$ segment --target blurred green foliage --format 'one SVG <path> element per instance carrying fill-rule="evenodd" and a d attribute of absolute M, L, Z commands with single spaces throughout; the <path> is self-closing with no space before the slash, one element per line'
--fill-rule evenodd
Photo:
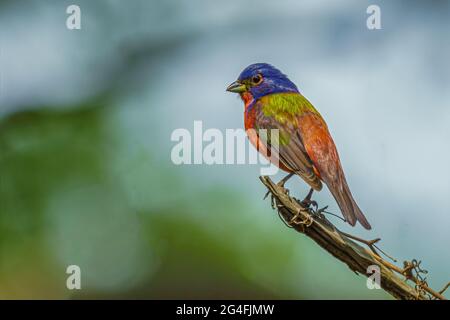
<path fill-rule="evenodd" d="M 284 228 L 270 209 L 261 210 L 251 204 L 256 202 L 221 186 L 205 189 L 195 187 L 195 183 L 173 174 L 170 165 L 156 162 L 150 153 L 124 154 L 118 151 L 127 147 L 111 133 L 110 122 L 104 120 L 110 111 L 108 100 L 94 101 L 63 111 L 52 111 L 45 108 L 14 114 L 0 121 L 0 268 L 1 298 L 233 298 L 308 298 L 315 289 L 310 281 L 303 278 L 302 261 L 307 257 L 317 259 L 313 264 L 326 260 L 327 264 L 322 271 L 318 266 L 317 273 L 331 274 L 331 282 L 336 275 L 336 270 L 328 271 L 335 263 L 331 257 L 317 255 L 317 248 L 305 250 L 305 246 L 314 246 Z M 364 281 L 351 275 L 354 288 L 322 288 L 318 297 L 342 297 L 341 293 L 347 291 L 348 297 L 358 298 L 362 292 L 372 293 L 364 289 Z M 70 264 L 80 265 L 82 272 L 82 291 L 72 292 L 65 288 L 65 268 Z M 336 265 L 337 270 L 348 277 L 347 270 Z M 302 251 L 310 253 L 302 257 Z"/>

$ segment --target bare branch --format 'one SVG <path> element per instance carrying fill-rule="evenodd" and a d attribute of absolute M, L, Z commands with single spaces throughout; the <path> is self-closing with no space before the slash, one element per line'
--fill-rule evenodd
<path fill-rule="evenodd" d="M 397 299 L 412 300 L 429 300 L 434 299 L 447 300 L 442 294 L 449 287 L 450 283 L 439 292 L 429 288 L 424 275 L 428 272 L 421 268 L 420 261 L 414 260 L 404 263 L 403 269 L 381 258 L 376 249 L 381 250 L 374 245 L 381 239 L 367 240 L 361 239 L 338 230 L 320 211 L 314 211 L 306 207 L 299 201 L 289 195 L 284 188 L 274 183 L 267 176 L 261 176 L 261 181 L 268 189 L 272 198 L 272 206 L 277 209 L 280 216 L 290 227 L 310 238 L 337 259 L 346 264 L 353 271 L 368 277 L 372 274 L 367 274 L 367 268 L 372 265 L 379 265 L 381 275 L 381 287 Z M 365 244 L 368 248 L 359 245 L 356 241 Z M 412 281 L 414 287 L 407 282 Z"/>

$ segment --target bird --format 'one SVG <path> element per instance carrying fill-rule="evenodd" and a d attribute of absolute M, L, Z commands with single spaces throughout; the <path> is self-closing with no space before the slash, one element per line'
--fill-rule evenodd
<path fill-rule="evenodd" d="M 354 199 L 347 182 L 336 146 L 324 119 L 308 99 L 302 95 L 295 84 L 282 72 L 270 64 L 266 63 L 256 63 L 250 65 L 243 70 L 235 81 L 228 86 L 226 92 L 238 93 L 244 104 L 244 126 L 251 144 L 261 153 L 282 170 L 289 174 L 277 184 L 284 187 L 285 182 L 295 175 L 301 178 L 310 186 L 310 190 L 305 200 L 310 200 L 314 191 L 320 191 L 325 183 L 336 201 L 346 222 L 353 226 L 358 222 L 366 229 L 370 230 L 371 226 Z M 267 131 L 278 129 L 278 140 L 269 134 L 261 134 L 263 129 Z"/>

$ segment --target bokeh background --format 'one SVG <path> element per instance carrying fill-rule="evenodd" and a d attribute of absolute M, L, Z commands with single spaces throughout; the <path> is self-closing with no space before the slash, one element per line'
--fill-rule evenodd
<path fill-rule="evenodd" d="M 309 240 L 284 226 L 263 196 L 266 191 L 258 180 L 259 165 L 173 165 L 170 158 L 172 130 L 179 128 L 193 129 L 193 120 L 202 120 L 205 128 L 241 128 L 243 124 L 243 104 L 225 89 L 250 62 L 270 62 L 289 75 L 327 120 L 339 149 L 352 191 L 374 227 L 371 232 L 350 227 L 331 217 L 342 229 L 367 238 L 382 237 L 381 247 L 401 261 L 417 257 L 429 271 L 429 285 L 438 289 L 450 279 L 449 232 L 450 216 L 450 1 L 340 1 L 172 0 L 22 1 L 0 1 L 0 298 L 186 298 L 391 299 L 383 290 L 367 290 L 365 277 L 356 275 Z M 82 30 L 73 31 L 66 29 L 66 7 L 72 3 L 81 6 Z M 66 266 L 75 264 L 81 267 L 82 290 L 69 291 L 66 287 Z M 381 6 L 382 31 L 366 29 L 366 9 L 371 3 Z M 327 189 L 314 197 L 319 203 L 339 212 Z M 298 179 L 287 184 L 292 194 L 302 196 L 308 188 Z"/>

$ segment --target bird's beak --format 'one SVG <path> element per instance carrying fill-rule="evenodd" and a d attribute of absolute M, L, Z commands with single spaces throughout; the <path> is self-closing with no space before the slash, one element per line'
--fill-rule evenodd
<path fill-rule="evenodd" d="M 241 93 L 247 91 L 245 84 L 240 83 L 239 81 L 236 81 L 232 83 L 227 87 L 226 91 L 237 93 Z"/>

